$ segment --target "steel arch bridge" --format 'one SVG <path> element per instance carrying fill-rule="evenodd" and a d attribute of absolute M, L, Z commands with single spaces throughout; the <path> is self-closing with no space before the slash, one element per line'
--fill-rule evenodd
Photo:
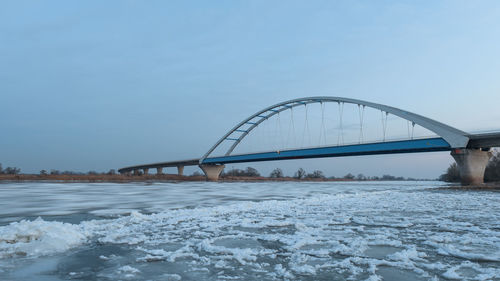
<path fill-rule="evenodd" d="M 322 103 L 331 102 L 341 104 L 347 103 L 365 107 L 373 108 L 400 117 L 409 121 L 414 125 L 419 125 L 435 133 L 445 141 L 438 141 L 442 146 L 446 146 L 450 148 L 461 147 L 466 147 L 469 140 L 467 133 L 426 117 L 396 108 L 380 104 L 373 103 L 361 100 L 337 97 L 318 96 L 320 97 L 312 97 L 300 98 L 279 103 L 266 108 L 252 115 L 238 124 L 216 142 L 200 160 L 200 164 L 209 163 L 213 163 L 214 159 L 207 159 L 212 152 L 225 141 L 235 141 L 225 154 L 226 157 L 230 155 L 236 147 L 249 133 L 262 123 L 271 117 L 284 111 L 289 110 L 295 107 L 315 103 Z M 236 138 L 228 138 L 232 135 L 238 132 L 242 133 Z M 251 125 L 245 129 L 242 128 L 247 125 Z"/>
<path fill-rule="evenodd" d="M 122 173 L 126 173 L 142 169 L 146 174 L 149 168 L 156 168 L 159 174 L 164 167 L 178 167 L 180 175 L 184 166 L 199 165 L 203 170 L 209 179 L 217 179 L 225 164 L 261 161 L 268 161 L 328 157 L 385 154 L 442 151 L 452 151 L 461 155 L 460 151 L 478 150 L 486 153 L 493 146 L 500 146 L 500 133 L 472 135 L 450 126 L 437 121 L 417 114 L 393 107 L 361 100 L 341 97 L 318 96 L 293 99 L 275 104 L 257 112 L 240 122 L 219 139 L 201 158 L 188 160 L 157 163 L 126 167 L 118 170 Z M 395 141 L 386 141 L 345 145 L 341 145 L 271 151 L 255 153 L 237 154 L 231 154 L 234 150 L 249 133 L 273 116 L 296 107 L 316 103 L 336 103 L 340 106 L 347 104 L 356 105 L 360 108 L 372 108 L 378 110 L 387 115 L 391 114 L 411 122 L 412 126 L 418 125 L 436 134 L 438 137 Z M 233 142 L 223 156 L 212 156 L 213 152 L 226 142 Z"/>

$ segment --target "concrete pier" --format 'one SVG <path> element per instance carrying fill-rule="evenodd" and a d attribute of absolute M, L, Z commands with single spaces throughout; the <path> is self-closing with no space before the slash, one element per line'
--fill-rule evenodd
<path fill-rule="evenodd" d="M 177 166 L 178 171 L 178 175 L 181 176 L 183 175 L 184 167 L 185 166 Z"/>
<path fill-rule="evenodd" d="M 484 183 L 484 173 L 489 160 L 492 156 L 492 153 L 489 151 L 484 151 L 480 149 L 454 149 L 451 153 L 457 164 L 459 169 L 461 178 L 462 184 L 467 185 L 471 185 L 480 184 Z"/>
<path fill-rule="evenodd" d="M 144 175 L 148 175 L 149 171 L 149 168 L 144 168 L 143 171 Z"/>
<path fill-rule="evenodd" d="M 163 168 L 162 167 L 158 167 L 157 169 L 156 167 L 157 173 L 157 175 L 162 175 L 163 173 Z"/>
<path fill-rule="evenodd" d="M 206 176 L 208 181 L 218 181 L 219 177 L 225 166 L 226 165 L 202 165 L 204 164 L 198 166 L 202 169 Z"/>

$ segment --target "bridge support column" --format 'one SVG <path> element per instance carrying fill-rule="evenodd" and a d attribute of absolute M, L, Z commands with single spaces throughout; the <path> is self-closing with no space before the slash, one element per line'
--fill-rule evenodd
<path fill-rule="evenodd" d="M 163 174 L 163 170 L 162 172 L 163 168 L 162 167 L 158 167 L 157 169 L 156 167 L 157 173 L 157 175 L 162 175 Z"/>
<path fill-rule="evenodd" d="M 480 149 L 454 149 L 451 153 L 457 164 L 459 169 L 461 178 L 462 184 L 467 185 L 482 184 L 484 181 L 484 175 L 485 169 L 492 154 L 490 151 L 484 151 Z"/>
<path fill-rule="evenodd" d="M 149 171 L 149 170 L 150 169 L 147 168 L 143 169 L 143 171 L 144 175 L 148 175 Z"/>
<path fill-rule="evenodd" d="M 134 169 L 136 170 L 133 170 L 133 175 L 136 176 L 140 175 L 140 171 L 138 169 Z"/>
<path fill-rule="evenodd" d="M 183 175 L 184 167 L 185 166 L 177 166 L 178 174 L 180 176 L 182 176 Z"/>
<path fill-rule="evenodd" d="M 225 166 L 223 165 L 205 165 L 203 164 L 198 166 L 202 169 L 206 176 L 208 181 L 218 181 L 220 175 Z"/>

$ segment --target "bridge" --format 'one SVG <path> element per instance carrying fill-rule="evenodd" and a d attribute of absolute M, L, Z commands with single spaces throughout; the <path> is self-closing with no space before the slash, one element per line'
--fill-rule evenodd
<path fill-rule="evenodd" d="M 361 100 L 339 97 L 320 96 L 294 99 L 272 105 L 250 116 L 236 125 L 218 140 L 202 157 L 194 159 L 147 164 L 125 167 L 118 170 L 121 174 L 138 173 L 142 171 L 146 174 L 152 169 L 156 169 L 157 174 L 163 174 L 163 168 L 172 167 L 177 167 L 179 175 L 183 175 L 184 166 L 199 166 L 205 174 L 208 180 L 217 181 L 226 164 L 252 162 L 315 158 L 404 153 L 450 151 L 459 168 L 463 184 L 479 184 L 483 182 L 485 168 L 492 154 L 490 148 L 500 146 L 500 132 L 494 132 L 479 134 L 470 134 L 437 121 L 417 114 L 393 107 Z M 308 105 L 319 104 L 321 108 L 320 142 L 323 137 L 326 143 L 307 147 L 285 147 L 255 152 L 234 153 L 235 149 L 250 135 L 258 128 L 275 117 L 279 122 L 280 114 L 291 112 L 290 124 L 294 126 L 294 109 L 305 107 L 305 121 L 304 132 L 300 134 L 303 138 L 308 127 Z M 345 104 L 353 105 L 358 110 L 359 122 L 359 134 L 355 143 L 344 143 L 345 122 L 343 118 Z M 374 141 L 365 141 L 364 128 L 365 118 L 365 108 L 380 111 L 381 115 L 382 128 L 381 139 Z M 327 130 L 324 124 L 325 104 L 335 104 L 338 108 L 338 123 L 335 128 L 338 132 L 337 143 L 327 143 L 326 138 Z M 403 139 L 392 140 L 386 138 L 386 134 L 389 114 L 406 122 L 408 129 L 408 136 Z M 413 133 L 416 125 L 436 135 L 429 137 L 415 137 Z M 222 150 L 222 154 L 215 155 L 215 150 Z"/>

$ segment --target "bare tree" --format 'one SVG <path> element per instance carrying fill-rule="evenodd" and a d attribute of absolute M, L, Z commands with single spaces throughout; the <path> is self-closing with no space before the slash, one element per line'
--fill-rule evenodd
<path fill-rule="evenodd" d="M 12 167 L 7 167 L 7 169 L 6 167 L 4 171 L 3 169 L 3 173 L 6 174 L 14 175 L 19 174 L 21 170 L 20 168 Z"/>
<path fill-rule="evenodd" d="M 299 168 L 295 174 L 294 175 L 295 178 L 300 179 L 304 178 L 305 174 L 306 176 L 306 172 L 303 168 Z"/>
<path fill-rule="evenodd" d="M 306 178 L 312 178 L 314 179 L 325 178 L 325 177 L 322 171 L 318 170 L 314 170 L 316 171 L 313 171 L 313 173 L 307 174 Z"/>
<path fill-rule="evenodd" d="M 4 169 L 3 170 L 1 163 L 0 165 L 0 174 L 9 174 L 13 175 L 18 174 L 20 173 L 21 169 L 16 167 L 7 167 Z"/>
<path fill-rule="evenodd" d="M 352 180 L 355 179 L 355 176 L 350 173 L 349 173 L 343 177 L 345 178 L 343 179 L 348 179 Z"/>
<path fill-rule="evenodd" d="M 260 174 L 256 169 L 251 167 L 248 167 L 244 170 L 234 168 L 225 172 L 221 174 L 221 176 L 225 176 L 244 177 L 258 177 L 261 175 Z"/>
<path fill-rule="evenodd" d="M 284 176 L 284 175 L 281 169 L 279 168 L 274 169 L 272 172 L 271 172 L 269 177 L 272 178 L 283 178 Z"/>
<path fill-rule="evenodd" d="M 460 180 L 461 179 L 459 170 L 457 165 L 454 161 L 448 168 L 445 174 L 442 175 L 438 178 L 442 181 L 449 182 L 459 182 Z"/>
<path fill-rule="evenodd" d="M 245 171 L 245 176 L 252 177 L 260 177 L 260 173 L 254 168 L 250 167 L 247 167 Z"/>
<path fill-rule="evenodd" d="M 495 151 L 493 156 L 490 160 L 486 168 L 484 177 L 485 181 L 490 181 L 488 182 L 495 181 L 500 181 L 500 153 L 497 152 L 499 151 Z"/>

